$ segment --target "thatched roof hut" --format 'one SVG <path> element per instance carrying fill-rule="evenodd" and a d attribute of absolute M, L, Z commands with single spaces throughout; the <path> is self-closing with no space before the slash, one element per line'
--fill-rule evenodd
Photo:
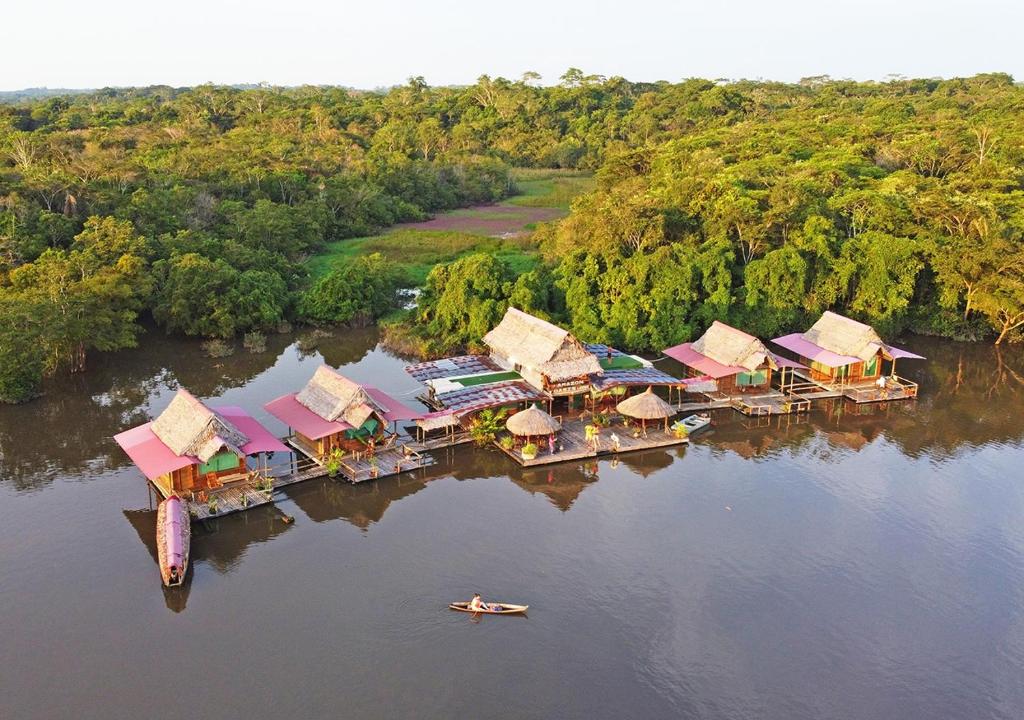
<path fill-rule="evenodd" d="M 654 420 L 667 419 L 675 414 L 674 408 L 661 398 L 652 392 L 652 388 L 648 387 L 643 393 L 629 398 L 619 403 L 616 407 L 618 412 L 629 417 L 644 420 Z"/>
<path fill-rule="evenodd" d="M 151 424 L 150 430 L 177 456 L 193 456 L 205 463 L 225 447 L 240 456 L 246 455 L 241 449 L 250 439 L 225 418 L 208 408 L 186 390 L 180 389 L 169 405 Z"/>
<path fill-rule="evenodd" d="M 327 421 L 343 420 L 358 429 L 375 411 L 387 412 L 385 408 L 379 408 L 364 387 L 345 377 L 326 365 L 321 365 L 306 385 L 295 397 L 296 401 Z"/>
<path fill-rule="evenodd" d="M 539 372 L 551 382 L 558 382 L 602 373 L 602 368 L 597 358 L 584 347 L 582 343 L 567 331 L 539 318 L 510 307 L 500 323 L 483 338 L 500 364 Z"/>
<path fill-rule="evenodd" d="M 773 355 L 761 340 L 738 329 L 716 320 L 699 339 L 692 344 L 692 349 L 698 353 L 717 362 L 724 366 L 731 366 L 744 368 L 749 371 L 753 371 L 766 364 L 774 370 L 778 368 Z"/>
<path fill-rule="evenodd" d="M 805 340 L 839 355 L 856 357 L 867 362 L 880 351 L 886 351 L 887 347 L 875 330 L 870 326 L 830 311 L 825 311 L 820 318 L 803 336 Z"/>
<path fill-rule="evenodd" d="M 513 414 L 506 422 L 506 427 L 511 434 L 518 436 L 540 436 L 553 434 L 561 430 L 561 423 L 546 412 L 540 409 L 535 404 L 526 410 Z"/>

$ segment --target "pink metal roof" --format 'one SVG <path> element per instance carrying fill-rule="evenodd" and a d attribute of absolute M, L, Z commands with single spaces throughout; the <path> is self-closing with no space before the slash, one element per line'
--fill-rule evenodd
<path fill-rule="evenodd" d="M 289 448 L 285 445 L 266 428 L 242 408 L 235 406 L 221 406 L 212 409 L 232 424 L 250 440 L 240 448 L 247 456 L 263 452 L 290 452 Z"/>
<path fill-rule="evenodd" d="M 199 462 L 195 457 L 175 455 L 151 430 L 151 422 L 114 435 L 115 440 L 147 478 L 154 480 L 163 475 Z"/>
<path fill-rule="evenodd" d="M 291 393 L 280 397 L 264 405 L 265 409 L 272 415 L 294 430 L 311 439 L 316 440 L 345 430 L 352 429 L 352 425 L 342 420 L 334 421 L 326 420 L 307 408 L 296 400 L 297 393 Z"/>
<path fill-rule="evenodd" d="M 829 367 L 839 367 L 863 361 L 858 357 L 842 355 L 827 350 L 807 340 L 799 332 L 773 339 L 772 342 L 799 355 Z M 906 350 L 886 344 L 881 349 L 895 359 L 925 359 L 924 357 Z"/>
<path fill-rule="evenodd" d="M 147 478 L 155 479 L 170 472 L 201 462 L 196 458 L 188 455 L 178 456 L 153 433 L 150 422 L 123 432 L 115 436 L 115 440 Z M 232 424 L 250 440 L 240 448 L 247 455 L 263 452 L 288 452 L 288 448 L 241 408 L 232 406 L 217 408 L 210 408 Z"/>
<path fill-rule="evenodd" d="M 795 368 L 806 369 L 806 366 L 796 361 L 791 360 L 775 353 L 770 353 L 779 368 Z"/>
<path fill-rule="evenodd" d="M 925 357 L 894 346 L 886 345 L 891 355 L 895 359 L 903 358 L 908 359 L 926 359 Z"/>
<path fill-rule="evenodd" d="M 771 340 L 776 344 L 795 353 L 800 356 L 829 367 L 838 367 L 861 362 L 861 359 L 853 356 L 841 355 L 825 349 L 803 338 L 802 334 L 794 333 Z"/>
<path fill-rule="evenodd" d="M 327 421 L 297 401 L 296 397 L 297 393 L 290 393 L 267 403 L 264 407 L 271 414 L 296 431 L 309 438 L 315 440 L 346 430 L 352 429 L 352 425 L 343 420 Z M 388 422 L 411 420 L 421 417 L 424 413 L 411 408 L 377 388 L 369 386 L 361 386 L 379 408 L 372 408 Z"/>
<path fill-rule="evenodd" d="M 422 416 L 425 412 L 415 410 L 405 405 L 391 396 L 375 387 L 367 386 L 363 386 L 365 390 L 379 407 L 385 411 L 383 415 L 385 419 L 391 422 L 398 421 L 413 420 Z"/>
<path fill-rule="evenodd" d="M 749 371 L 745 368 L 740 366 L 730 366 L 724 365 L 692 349 L 693 343 L 684 343 L 664 350 L 664 354 L 712 378 L 716 379 Z"/>

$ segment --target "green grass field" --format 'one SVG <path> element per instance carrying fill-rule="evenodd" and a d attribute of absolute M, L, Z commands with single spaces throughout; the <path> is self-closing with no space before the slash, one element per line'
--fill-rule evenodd
<path fill-rule="evenodd" d="M 528 207 L 548 207 L 568 210 L 571 202 L 576 196 L 592 190 L 596 184 L 592 174 L 577 171 L 563 170 L 550 170 L 518 169 L 512 174 L 519 193 L 509 198 L 506 202 L 513 205 Z"/>
<path fill-rule="evenodd" d="M 529 235 L 536 227 L 537 216 L 544 220 L 565 214 L 551 211 L 529 210 L 533 207 L 567 211 L 573 197 L 592 188 L 595 183 L 591 175 L 574 171 L 518 169 L 513 174 L 519 194 L 495 205 L 459 209 L 440 215 L 428 224 L 435 225 L 440 229 L 419 227 L 399 226 L 378 235 L 340 240 L 329 244 L 324 252 L 308 259 L 307 266 L 314 281 L 328 273 L 334 266 L 359 256 L 378 253 L 402 266 L 416 285 L 422 285 L 435 264 L 449 262 L 471 253 L 483 252 L 497 255 L 510 264 L 516 273 L 528 272 L 537 264 L 539 257 Z M 504 238 L 490 236 L 506 232 L 515 236 Z M 443 227 L 450 224 L 456 227 L 449 229 Z"/>
<path fill-rule="evenodd" d="M 321 277 L 337 264 L 358 256 L 379 253 L 402 266 L 416 285 L 422 285 L 431 269 L 438 263 L 450 262 L 470 253 L 481 252 L 497 255 L 510 263 L 517 273 L 527 272 L 535 266 L 538 260 L 537 252 L 527 238 L 502 239 L 467 233 L 408 229 L 400 229 L 386 234 L 338 241 L 330 244 L 326 252 L 310 259 L 307 265 L 314 280 Z"/>

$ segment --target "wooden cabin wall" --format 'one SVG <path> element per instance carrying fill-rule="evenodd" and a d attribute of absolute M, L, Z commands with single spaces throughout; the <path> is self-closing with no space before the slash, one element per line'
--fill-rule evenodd
<path fill-rule="evenodd" d="M 311 439 L 296 431 L 293 432 L 293 441 L 300 445 L 308 453 L 316 457 L 321 457 L 323 454 L 323 439 L 315 440 Z"/>
<path fill-rule="evenodd" d="M 765 372 L 765 381 L 756 385 L 739 385 L 737 375 L 732 375 L 717 379 L 719 392 L 729 395 L 735 394 L 756 393 L 762 393 L 770 390 L 772 375 L 772 368 L 766 366 L 756 369 Z"/>
<path fill-rule="evenodd" d="M 881 374 L 883 359 L 880 351 L 875 357 L 874 367 L 869 371 L 868 364 L 862 361 L 835 368 L 826 367 L 815 363 L 807 358 L 801 358 L 802 362 L 810 368 L 812 379 L 827 382 L 833 382 L 842 379 L 847 383 L 877 378 Z M 842 374 L 845 368 L 845 376 Z"/>
<path fill-rule="evenodd" d="M 729 395 L 749 393 L 769 392 L 772 378 L 772 369 L 766 364 L 756 369 L 765 371 L 765 382 L 757 385 L 746 385 L 742 386 L 738 384 L 736 375 L 725 376 L 716 380 L 718 386 L 719 392 Z M 702 377 L 704 373 L 692 367 L 686 366 L 688 377 Z"/>

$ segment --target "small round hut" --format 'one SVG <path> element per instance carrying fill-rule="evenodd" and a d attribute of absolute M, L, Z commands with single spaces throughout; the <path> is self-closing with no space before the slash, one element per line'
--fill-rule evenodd
<path fill-rule="evenodd" d="M 668 419 L 675 414 L 674 408 L 664 400 L 653 393 L 652 388 L 648 387 L 643 393 L 629 398 L 619 403 L 616 408 L 619 413 L 628 417 L 641 420 L 643 432 L 646 432 L 646 421 L 651 420 L 664 420 L 666 432 L 668 428 Z"/>
<path fill-rule="evenodd" d="M 506 422 L 506 427 L 510 433 L 516 436 L 526 436 L 528 443 L 531 437 L 541 437 L 555 434 L 561 430 L 561 423 L 546 412 L 540 409 L 534 404 L 529 409 L 511 415 Z"/>

